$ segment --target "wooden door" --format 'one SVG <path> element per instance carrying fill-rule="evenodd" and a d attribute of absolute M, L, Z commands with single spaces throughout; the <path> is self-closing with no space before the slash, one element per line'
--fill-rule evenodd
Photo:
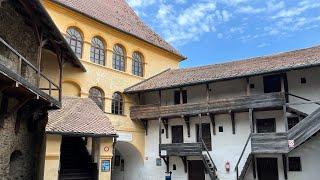
<path fill-rule="evenodd" d="M 183 126 L 172 126 L 172 143 L 183 143 Z"/>
<path fill-rule="evenodd" d="M 278 165 L 277 158 L 257 158 L 257 164 L 258 180 L 279 180 L 278 173 Z"/>
<path fill-rule="evenodd" d="M 204 161 L 198 160 L 194 161 L 188 161 L 188 180 L 205 180 L 205 168 L 203 162 Z"/>
<path fill-rule="evenodd" d="M 205 123 L 203 124 L 202 125 L 202 138 L 209 151 L 213 150 L 212 149 L 211 133 L 211 128 L 209 123 Z M 197 140 L 197 142 L 200 142 L 199 135 L 199 124 L 197 124 L 196 126 L 196 130 L 197 136 L 196 134 Z"/>
<path fill-rule="evenodd" d="M 260 133 L 269 133 L 276 132 L 276 123 L 274 118 L 269 118 L 271 119 L 258 119 L 256 120 L 257 124 L 257 132 Z"/>

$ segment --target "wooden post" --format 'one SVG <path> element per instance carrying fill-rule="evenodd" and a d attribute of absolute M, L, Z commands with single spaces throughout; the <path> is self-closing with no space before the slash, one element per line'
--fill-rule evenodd
<path fill-rule="evenodd" d="M 251 95 L 250 80 L 249 77 L 247 77 L 246 80 L 246 95 L 249 96 Z"/>
<path fill-rule="evenodd" d="M 288 179 L 288 175 L 287 170 L 288 172 L 287 165 L 287 156 L 284 154 L 282 154 L 283 165 L 284 175 L 285 179 Z"/>
<path fill-rule="evenodd" d="M 166 134 L 166 138 L 168 139 L 168 126 L 169 128 L 168 123 L 168 119 L 166 118 L 162 118 L 162 122 L 165 128 L 166 133 L 165 131 Z"/>
<path fill-rule="evenodd" d="M 287 106 L 285 105 L 283 105 L 283 116 L 285 124 L 285 129 L 287 133 L 288 130 L 288 124 L 287 111 Z"/>
<path fill-rule="evenodd" d="M 209 116 L 212 124 L 213 134 L 214 135 L 216 135 L 216 131 L 215 122 L 215 115 L 213 113 L 209 113 Z"/>
<path fill-rule="evenodd" d="M 232 124 L 232 131 L 234 135 L 235 133 L 235 116 L 234 112 L 230 111 L 230 115 Z"/>
<path fill-rule="evenodd" d="M 201 143 L 202 141 L 202 115 L 201 114 L 197 115 L 199 116 L 199 139 Z"/>
<path fill-rule="evenodd" d="M 159 117 L 159 155 L 161 158 L 161 152 L 160 148 L 161 140 L 161 117 Z"/>
<path fill-rule="evenodd" d="M 254 129 L 253 118 L 253 110 L 251 107 L 249 110 L 249 117 L 250 127 L 251 133 L 254 133 Z"/>
<path fill-rule="evenodd" d="M 182 115 L 181 118 L 183 118 L 181 119 L 185 121 L 187 128 L 187 132 L 189 138 L 190 136 L 190 118 L 188 117 L 186 117 Z"/>
<path fill-rule="evenodd" d="M 207 103 L 209 103 L 210 99 L 210 91 L 209 84 L 206 84 L 206 91 Z"/>
<path fill-rule="evenodd" d="M 180 104 L 183 104 L 183 90 L 184 89 L 180 88 Z"/>
<path fill-rule="evenodd" d="M 253 157 L 252 164 L 253 174 L 253 178 L 256 179 L 256 159 L 254 155 L 253 155 L 252 159 Z"/>
<path fill-rule="evenodd" d="M 284 93 L 285 93 L 285 86 L 284 79 L 284 75 L 281 75 L 281 92 Z"/>
<path fill-rule="evenodd" d="M 162 95 L 161 90 L 158 91 L 159 103 L 158 101 L 160 107 L 161 105 Z"/>
<path fill-rule="evenodd" d="M 138 105 L 141 105 L 141 93 L 139 91 L 138 96 Z"/>

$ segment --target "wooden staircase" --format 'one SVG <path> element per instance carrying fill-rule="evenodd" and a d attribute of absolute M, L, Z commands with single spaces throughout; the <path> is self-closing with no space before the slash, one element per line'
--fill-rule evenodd
<path fill-rule="evenodd" d="M 206 146 L 203 140 L 201 138 L 202 144 L 203 150 L 204 150 L 202 154 L 202 160 L 205 166 L 206 170 L 209 175 L 211 179 L 212 180 L 219 180 L 216 173 L 217 169 L 214 163 Z"/>
<path fill-rule="evenodd" d="M 253 159 L 253 155 L 250 153 L 246 160 L 245 164 L 242 170 L 241 169 L 240 177 L 239 175 L 238 180 L 243 180 L 250 165 Z"/>
<path fill-rule="evenodd" d="M 288 131 L 288 140 L 294 140 L 294 148 L 290 148 L 289 151 L 290 151 L 294 149 L 306 141 L 318 132 L 320 131 L 320 108 L 319 108 L 312 113 L 302 120 L 292 128 Z"/>
<path fill-rule="evenodd" d="M 92 164 L 92 159 L 90 155 L 88 153 L 83 140 L 79 137 L 64 137 L 62 141 L 61 150 L 61 155 L 60 160 L 61 168 L 59 172 L 59 180 L 96 180 L 97 176 L 97 165 L 93 163 Z"/>

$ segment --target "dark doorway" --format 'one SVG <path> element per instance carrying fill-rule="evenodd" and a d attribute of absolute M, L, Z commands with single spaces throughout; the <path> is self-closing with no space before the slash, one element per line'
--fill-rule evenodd
<path fill-rule="evenodd" d="M 257 158 L 257 164 L 258 180 L 279 180 L 278 173 L 278 165 L 277 158 Z"/>
<path fill-rule="evenodd" d="M 203 162 L 203 161 L 198 160 L 200 161 L 188 161 L 188 180 L 205 180 L 205 168 Z"/>
<path fill-rule="evenodd" d="M 183 126 L 172 126 L 172 143 L 183 143 Z"/>
<path fill-rule="evenodd" d="M 281 92 L 281 80 L 282 76 L 280 75 L 271 75 L 269 76 L 265 76 L 263 77 L 264 87 L 264 93 Z"/>
<path fill-rule="evenodd" d="M 256 120 L 257 124 L 257 133 L 269 133 L 276 132 L 276 125 L 275 120 L 274 118 L 271 118 L 267 119 L 258 119 Z"/>
<path fill-rule="evenodd" d="M 209 151 L 213 150 L 212 149 L 211 133 L 210 124 L 208 123 L 204 123 L 206 124 L 202 124 L 202 138 Z M 197 124 L 196 127 L 196 132 L 197 142 L 200 142 L 199 135 L 199 124 Z"/>

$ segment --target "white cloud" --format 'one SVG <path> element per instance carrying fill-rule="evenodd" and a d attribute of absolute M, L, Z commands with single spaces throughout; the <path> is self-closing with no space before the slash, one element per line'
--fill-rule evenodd
<path fill-rule="evenodd" d="M 127 1 L 131 7 L 135 8 L 140 7 L 144 7 L 152 5 L 156 3 L 156 0 L 127 0 Z"/>
<path fill-rule="evenodd" d="M 247 5 L 249 6 L 244 6 L 239 8 L 239 9 L 236 11 L 240 13 L 251 14 L 256 14 L 264 12 L 266 9 L 264 8 L 255 8 L 251 6 Z"/>

